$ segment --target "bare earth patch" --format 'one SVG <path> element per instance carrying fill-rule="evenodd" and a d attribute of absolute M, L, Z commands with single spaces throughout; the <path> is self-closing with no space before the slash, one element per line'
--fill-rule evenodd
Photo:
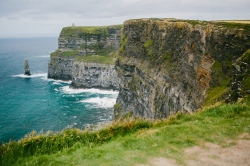
<path fill-rule="evenodd" d="M 186 165 L 191 166 L 250 166 L 250 135 L 245 133 L 241 135 L 237 141 L 235 143 L 237 144 L 227 147 L 222 147 L 218 145 L 210 143 L 205 143 L 205 145 L 201 147 L 200 146 L 196 146 L 191 148 L 186 149 L 184 152 L 184 161 Z M 175 160 L 161 157 L 157 158 L 150 159 L 148 165 L 139 165 L 142 166 L 178 166 L 178 165 Z M 234 142 L 228 141 L 229 144 Z"/>

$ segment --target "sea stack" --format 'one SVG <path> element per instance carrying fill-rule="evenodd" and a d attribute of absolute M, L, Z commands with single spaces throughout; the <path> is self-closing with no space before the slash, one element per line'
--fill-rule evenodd
<path fill-rule="evenodd" d="M 24 64 L 25 74 L 26 75 L 30 76 L 31 75 L 30 72 L 28 61 L 29 60 L 25 60 Z"/>

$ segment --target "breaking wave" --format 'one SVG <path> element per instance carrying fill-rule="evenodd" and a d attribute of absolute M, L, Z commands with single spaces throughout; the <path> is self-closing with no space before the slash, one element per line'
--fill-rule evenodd
<path fill-rule="evenodd" d="M 101 108 L 113 108 L 113 106 L 114 106 L 116 102 L 116 98 L 111 98 L 105 97 L 103 98 L 98 97 L 94 98 L 91 98 L 79 101 L 83 103 L 89 103 L 93 104 L 94 107 Z"/>
<path fill-rule="evenodd" d="M 12 76 L 15 77 L 28 78 L 42 77 L 48 78 L 47 77 L 47 73 L 36 73 L 38 74 L 33 74 L 29 76 L 24 74 L 14 75 Z"/>
<path fill-rule="evenodd" d="M 69 86 L 66 86 L 62 87 L 62 89 L 63 93 L 68 94 L 72 94 L 87 93 L 99 94 L 103 94 L 106 95 L 104 94 L 110 95 L 110 94 L 115 96 L 117 97 L 119 92 L 118 91 L 110 90 L 103 90 L 91 88 L 92 89 L 75 89 L 69 87 Z"/>

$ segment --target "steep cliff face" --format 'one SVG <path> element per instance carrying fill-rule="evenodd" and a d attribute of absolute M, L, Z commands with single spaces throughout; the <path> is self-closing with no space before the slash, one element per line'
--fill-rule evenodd
<path fill-rule="evenodd" d="M 118 25 L 117 26 L 97 27 L 67 27 L 63 28 L 60 34 L 58 41 L 58 50 L 52 53 L 48 67 L 48 78 L 60 79 L 65 80 L 72 80 L 72 87 L 97 88 L 111 88 L 118 89 L 117 73 L 114 66 L 114 58 L 111 54 L 119 49 L 120 42 L 121 30 L 122 26 Z"/>
<path fill-rule="evenodd" d="M 62 57 L 51 57 L 48 66 L 48 78 L 58 79 L 65 80 L 71 80 L 72 78 L 72 70 L 75 59 L 76 58 L 70 57 L 66 57 L 60 56 Z"/>
<path fill-rule="evenodd" d="M 119 83 L 118 79 L 117 72 L 115 69 L 115 65 L 110 64 L 90 63 L 81 62 L 77 61 L 79 62 L 75 62 L 72 71 L 72 77 L 73 75 L 72 83 L 71 85 L 75 87 L 92 88 L 111 89 L 119 90 Z"/>
<path fill-rule="evenodd" d="M 81 55 L 105 55 L 110 53 L 111 52 L 119 49 L 120 42 L 121 30 L 122 26 L 118 25 L 114 26 L 110 26 L 86 27 L 67 27 L 63 28 L 60 34 L 60 36 L 58 40 L 58 47 L 60 51 L 78 50 L 77 51 L 80 56 Z"/>
<path fill-rule="evenodd" d="M 120 91 L 115 108 L 114 119 L 131 112 L 136 116 L 144 117 L 154 119 L 167 117 L 172 113 L 180 111 L 191 112 L 200 108 L 205 104 L 210 104 L 229 92 L 230 86 L 230 79 L 234 71 L 232 63 L 243 54 L 246 50 L 250 48 L 250 35 L 249 26 L 245 25 L 222 23 L 183 21 L 179 21 L 163 19 L 161 20 L 144 19 L 140 20 L 130 20 L 125 22 L 120 51 L 121 56 L 117 65 L 118 75 L 121 80 Z"/>

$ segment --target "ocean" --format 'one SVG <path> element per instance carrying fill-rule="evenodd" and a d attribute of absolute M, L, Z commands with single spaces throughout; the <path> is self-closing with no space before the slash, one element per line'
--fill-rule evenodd
<path fill-rule="evenodd" d="M 18 140 L 34 130 L 38 132 L 43 131 L 44 133 L 48 131 L 60 131 L 66 128 L 78 128 L 83 129 L 91 124 L 106 123 L 112 121 L 113 108 L 119 91 L 92 89 L 69 89 L 70 81 L 64 81 L 49 79 L 47 78 L 47 74 L 49 58 L 49 54 L 57 49 L 57 38 L 28 38 L 26 39 L 0 39 L 0 142 L 7 142 L 10 140 Z M 24 76 L 24 61 L 28 59 L 31 75 L 32 76 Z"/>

